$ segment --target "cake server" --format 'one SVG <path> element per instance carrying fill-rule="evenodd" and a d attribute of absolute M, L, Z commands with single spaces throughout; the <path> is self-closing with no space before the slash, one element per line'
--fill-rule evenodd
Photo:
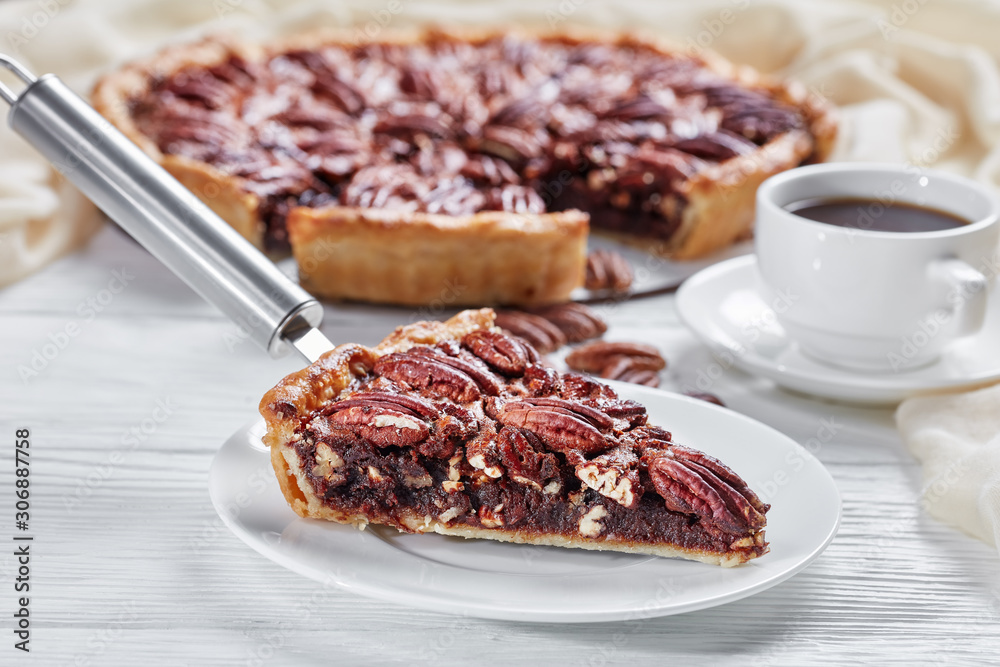
<path fill-rule="evenodd" d="M 60 172 L 131 236 L 197 292 L 235 322 L 246 328 L 251 338 L 274 358 L 284 355 L 292 347 L 311 363 L 334 346 L 318 329 L 324 311 L 320 303 L 289 279 L 268 259 L 53 74 L 36 77 L 15 60 L 0 53 L 0 65 L 26 84 L 18 94 L 0 82 L 0 97 L 9 104 L 8 125 L 34 147 Z"/>

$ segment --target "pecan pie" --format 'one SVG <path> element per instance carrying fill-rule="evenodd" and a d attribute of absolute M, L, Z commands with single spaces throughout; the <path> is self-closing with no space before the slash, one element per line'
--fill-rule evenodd
<path fill-rule="evenodd" d="M 768 175 L 827 155 L 836 130 L 829 107 L 795 85 L 776 82 L 710 55 L 694 57 L 658 40 L 633 35 L 583 32 L 537 33 L 432 29 L 364 42 L 335 33 L 301 36 L 265 47 L 216 39 L 172 49 L 106 77 L 94 91 L 95 106 L 249 239 L 267 250 L 294 251 L 306 287 L 323 296 L 418 304 L 448 296 L 446 303 L 538 303 L 563 300 L 583 280 L 587 224 L 643 241 L 643 246 L 678 259 L 704 255 L 748 233 L 752 221 L 754 189 Z"/>
<path fill-rule="evenodd" d="M 297 514 L 365 527 L 370 522 L 409 531 L 524 543 L 674 556 L 729 566 L 766 554 L 765 514 L 769 509 L 736 473 L 714 458 L 675 442 L 668 431 L 648 423 L 644 406 L 618 396 L 612 388 L 576 373 L 559 373 L 539 363 L 538 353 L 522 340 L 502 333 L 493 324 L 492 310 L 464 311 L 447 322 L 422 322 L 400 328 L 374 348 L 342 344 L 309 367 L 284 379 L 261 400 L 261 411 L 267 423 L 267 443 L 282 492 Z"/>

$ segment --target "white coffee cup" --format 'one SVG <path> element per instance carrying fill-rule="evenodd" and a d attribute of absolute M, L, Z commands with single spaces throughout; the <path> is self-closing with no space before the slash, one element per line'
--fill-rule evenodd
<path fill-rule="evenodd" d="M 904 371 L 934 362 L 949 343 L 977 332 L 983 324 L 988 298 L 1000 257 L 997 252 L 1000 235 L 1000 207 L 995 196 L 985 187 L 964 177 L 911 166 L 863 163 L 834 163 L 801 167 L 771 177 L 758 188 L 755 240 L 761 290 L 770 303 L 782 303 L 775 317 L 806 355 L 833 365 L 868 371 Z M 957 228 L 928 232 L 887 232 L 868 229 L 874 219 L 896 202 L 934 208 L 970 222 Z M 843 227 L 807 219 L 785 209 L 791 204 L 810 199 L 867 199 L 873 203 L 859 207 L 857 226 Z"/>

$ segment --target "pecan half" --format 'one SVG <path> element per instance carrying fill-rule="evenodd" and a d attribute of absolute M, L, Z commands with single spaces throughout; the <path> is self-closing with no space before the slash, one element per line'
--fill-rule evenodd
<path fill-rule="evenodd" d="M 379 448 L 392 446 L 403 447 L 413 446 L 427 439 L 431 431 L 425 422 L 401 410 L 395 410 L 375 403 L 368 405 L 353 405 L 334 412 L 330 417 L 331 423 L 336 427 L 348 428 Z"/>
<path fill-rule="evenodd" d="M 539 437 L 548 449 L 565 453 L 575 450 L 588 454 L 595 454 L 605 451 L 609 445 L 607 438 L 596 428 L 586 416 L 575 411 L 556 406 L 534 405 L 527 402 L 519 401 L 506 404 L 500 414 L 499 419 L 504 426 L 520 428 L 530 431 Z"/>
<path fill-rule="evenodd" d="M 531 96 L 514 100 L 497 111 L 490 119 L 490 124 L 507 125 L 517 127 L 522 127 L 530 125 L 542 125 L 547 122 L 548 108 L 536 97 Z"/>
<path fill-rule="evenodd" d="M 741 495 L 745 496 L 752 506 L 762 514 L 769 510 L 770 505 L 761 501 L 742 478 L 731 469 L 720 461 L 703 452 L 679 445 L 673 443 L 667 450 L 668 455 L 681 460 L 695 463 L 707 469 L 735 488 Z"/>
<path fill-rule="evenodd" d="M 345 399 L 329 405 L 325 409 L 328 414 L 353 407 L 368 407 L 400 411 L 408 413 L 416 417 L 435 419 L 439 413 L 438 409 L 432 404 L 417 397 L 383 392 L 358 392 Z"/>
<path fill-rule="evenodd" d="M 633 280 L 633 275 L 631 267 L 626 259 L 619 253 L 607 250 L 598 250 L 587 254 L 585 287 L 590 290 L 612 290 L 618 292 L 625 292 L 631 287 Z"/>
<path fill-rule="evenodd" d="M 578 416 L 584 418 L 598 428 L 604 430 L 611 430 L 615 424 L 613 418 L 601 411 L 577 401 L 569 401 L 564 399 L 552 397 L 533 397 L 522 399 L 519 403 L 527 405 L 541 406 L 558 408 L 573 413 Z"/>
<path fill-rule="evenodd" d="M 577 303 L 566 303 L 532 309 L 530 312 L 546 319 L 559 328 L 570 343 L 580 342 L 598 337 L 607 330 L 607 325 L 603 318 L 593 309 L 583 304 Z"/>
<path fill-rule="evenodd" d="M 457 370 L 472 378 L 484 393 L 491 396 L 498 396 L 501 390 L 501 384 L 499 378 L 476 357 L 466 360 L 458 357 L 440 353 L 431 348 L 418 346 L 410 350 L 411 355 L 427 358 Z"/>
<path fill-rule="evenodd" d="M 496 314 L 495 325 L 525 340 L 543 354 L 551 352 L 566 344 L 566 335 L 556 326 L 543 317 L 522 311 L 512 310 L 498 310 Z"/>
<path fill-rule="evenodd" d="M 669 109 L 645 95 L 640 95 L 633 99 L 620 103 L 605 113 L 603 117 L 627 121 L 652 118 L 661 118 L 668 121 L 672 113 Z"/>
<path fill-rule="evenodd" d="M 672 448 L 644 455 L 642 461 L 646 465 L 655 490 L 664 498 L 667 508 L 673 511 L 697 516 L 728 531 L 735 532 L 760 529 L 767 523 L 762 512 L 757 510 L 750 498 L 744 494 L 745 482 L 733 473 L 736 482 L 722 479 L 712 470 L 692 460 L 677 458 L 671 455 Z"/>
<path fill-rule="evenodd" d="M 655 347 L 641 343 L 600 341 L 586 344 L 576 348 L 566 356 L 566 364 L 573 370 L 594 373 L 601 373 L 611 364 L 619 363 L 622 357 L 631 360 L 631 368 L 636 369 L 644 369 L 658 371 L 666 367 L 666 361 Z"/>
<path fill-rule="evenodd" d="M 357 114 L 365 105 L 365 100 L 359 91 L 350 84 L 340 79 L 330 66 L 329 61 L 320 53 L 304 50 L 290 51 L 285 55 L 290 60 L 300 62 L 313 76 L 312 91 L 318 95 L 327 97 L 349 114 Z"/>
<path fill-rule="evenodd" d="M 492 368 L 505 376 L 516 377 L 523 375 L 529 362 L 537 360 L 537 356 L 531 347 L 514 338 L 493 331 L 477 330 L 466 335 L 462 341 L 463 345 Z"/>
<path fill-rule="evenodd" d="M 797 113 L 790 109 L 773 106 L 764 100 L 759 106 L 740 108 L 734 112 L 727 111 L 721 125 L 723 129 L 744 137 L 757 144 L 762 144 L 772 137 L 800 126 L 801 118 Z"/>
<path fill-rule="evenodd" d="M 626 372 L 616 379 L 624 382 L 657 388 L 661 385 L 659 373 L 651 370 L 633 369 Z"/>
<path fill-rule="evenodd" d="M 607 379 L 615 380 L 654 387 L 658 387 L 660 383 L 658 371 L 648 367 L 646 360 L 623 355 L 612 359 L 599 373 L 600 377 Z"/>
<path fill-rule="evenodd" d="M 701 158 L 719 161 L 725 160 L 740 155 L 744 155 L 754 151 L 757 147 L 753 142 L 744 137 L 725 130 L 721 130 L 716 132 L 678 141 L 673 144 L 674 148 Z"/>
<path fill-rule="evenodd" d="M 232 91 L 226 86 L 219 85 L 218 81 L 205 73 L 205 76 L 178 76 L 164 85 L 162 89 L 180 98 L 198 103 L 209 109 L 219 109 L 226 105 L 232 97 Z"/>
<path fill-rule="evenodd" d="M 487 126 L 483 131 L 483 137 L 474 146 L 477 150 L 494 155 L 512 163 L 519 163 L 532 158 L 536 158 L 542 156 L 542 149 L 535 134 L 518 128 L 499 125 Z"/>
<path fill-rule="evenodd" d="M 344 205 L 366 207 L 390 207 L 402 209 L 417 210 L 419 204 L 417 200 L 427 194 L 430 189 L 427 183 L 408 165 L 383 165 L 366 167 L 355 173 L 350 182 L 341 194 L 341 200 Z"/>
<path fill-rule="evenodd" d="M 481 396 L 479 387 L 472 377 L 462 371 L 431 358 L 401 353 L 394 353 L 382 357 L 376 362 L 373 370 L 376 375 L 382 376 L 408 387 L 423 390 L 432 395 L 448 398 L 461 403 L 473 401 Z"/>

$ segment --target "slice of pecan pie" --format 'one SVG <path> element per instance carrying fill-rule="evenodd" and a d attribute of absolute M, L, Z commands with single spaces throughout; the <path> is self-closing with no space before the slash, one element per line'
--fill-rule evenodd
<path fill-rule="evenodd" d="M 94 91 L 95 106 L 249 239 L 268 250 L 294 250 L 305 286 L 321 296 L 402 303 L 537 303 L 562 300 L 582 281 L 587 224 L 642 241 L 643 247 L 676 258 L 700 257 L 749 233 L 756 187 L 767 175 L 827 156 L 836 130 L 829 106 L 796 85 L 773 81 L 709 54 L 694 56 L 663 41 L 629 34 L 585 32 L 471 31 L 463 30 L 384 34 L 369 42 L 335 32 L 302 36 L 263 47 L 215 39 L 170 49 L 106 77 Z"/>
<path fill-rule="evenodd" d="M 370 523 L 392 526 L 404 532 L 422 532 L 523 543 L 682 557 L 731 567 L 768 553 L 764 530 L 768 508 L 736 473 L 712 457 L 674 442 L 669 432 L 648 423 L 644 406 L 620 397 L 610 387 L 574 373 L 560 373 L 540 363 L 537 353 L 527 344 L 494 328 L 492 310 L 464 311 L 447 322 L 422 322 L 400 328 L 374 348 L 350 344 L 339 346 L 306 369 L 288 376 L 263 397 L 260 408 L 267 423 L 266 443 L 283 493 L 296 514 L 364 527 Z"/>

